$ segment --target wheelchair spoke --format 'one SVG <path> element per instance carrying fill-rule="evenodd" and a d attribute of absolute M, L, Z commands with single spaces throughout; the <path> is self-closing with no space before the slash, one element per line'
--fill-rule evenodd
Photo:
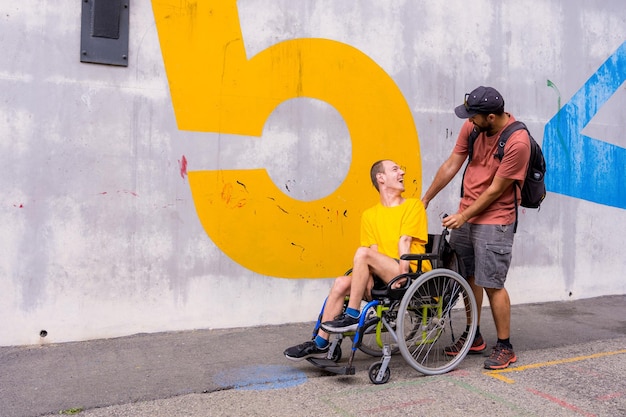
<path fill-rule="evenodd" d="M 407 362 L 418 371 L 429 375 L 445 373 L 455 368 L 467 353 L 470 346 L 467 342 L 458 353 L 453 355 L 446 354 L 444 348 L 456 342 L 455 336 L 460 336 L 469 324 L 472 335 L 475 330 L 477 317 L 477 311 L 475 301 L 469 285 L 461 276 L 452 271 L 444 269 L 437 269 L 424 274 L 417 279 L 407 291 L 400 304 L 398 326 L 398 339 L 406 342 L 399 345 L 400 351 Z M 405 313 L 410 310 L 414 316 L 414 322 L 407 326 Z"/>

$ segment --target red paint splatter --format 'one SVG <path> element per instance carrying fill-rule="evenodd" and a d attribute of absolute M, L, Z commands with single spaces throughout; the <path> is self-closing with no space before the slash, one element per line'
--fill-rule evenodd
<path fill-rule="evenodd" d="M 184 179 L 187 174 L 187 160 L 185 156 L 183 155 L 181 159 L 182 160 L 177 161 L 179 162 L 180 174 L 183 179 Z"/>
<path fill-rule="evenodd" d="M 625 395 L 626 395 L 625 393 L 619 392 L 613 392 L 615 393 L 611 393 L 604 395 L 596 397 L 598 399 L 596 400 L 604 401 L 613 400 L 611 399 L 619 398 Z"/>
<path fill-rule="evenodd" d="M 138 194 L 132 191 L 128 190 L 119 190 L 118 189 L 117 194 L 128 194 L 138 197 Z M 102 195 L 106 195 L 109 193 L 105 191 L 98 194 Z"/>
<path fill-rule="evenodd" d="M 241 191 L 237 191 L 231 183 L 229 183 L 224 185 L 221 194 L 221 198 L 222 200 L 228 208 L 240 208 L 244 207 L 247 203 L 247 199 L 240 197 L 242 193 Z M 243 186 L 240 182 L 239 184 Z"/>
<path fill-rule="evenodd" d="M 232 193 L 233 189 L 232 184 L 225 184 L 222 190 L 221 195 L 222 200 L 228 205 L 230 202 L 232 197 Z"/>

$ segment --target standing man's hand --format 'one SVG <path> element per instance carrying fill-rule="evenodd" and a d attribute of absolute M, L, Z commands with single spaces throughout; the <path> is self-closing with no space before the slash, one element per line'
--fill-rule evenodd
<path fill-rule="evenodd" d="M 471 205 L 467 207 L 461 212 L 445 217 L 442 221 L 442 225 L 450 229 L 457 229 L 459 228 L 470 219 L 481 213 L 488 207 L 498 198 L 502 195 L 504 191 L 513 186 L 515 180 L 500 177 L 496 175 L 489 186 Z"/>
<path fill-rule="evenodd" d="M 460 228 L 463 224 L 467 222 L 467 220 L 463 214 L 461 213 L 455 213 L 457 214 L 450 215 L 446 217 L 442 220 L 442 226 L 443 226 L 449 229 L 456 229 Z"/>

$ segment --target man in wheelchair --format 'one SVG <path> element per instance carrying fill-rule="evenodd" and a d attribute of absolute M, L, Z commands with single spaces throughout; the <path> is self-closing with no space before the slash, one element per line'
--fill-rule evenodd
<path fill-rule="evenodd" d="M 421 200 L 413 198 L 404 198 L 401 194 L 405 191 L 404 180 L 404 170 L 392 160 L 381 160 L 373 164 L 370 171 L 372 183 L 379 193 L 380 202 L 364 212 L 361 219 L 360 246 L 356 251 L 353 260 L 352 274 L 338 277 L 331 288 L 324 307 L 321 328 L 314 339 L 286 349 L 284 353 L 287 359 L 298 361 L 310 358 L 322 358 L 327 355 L 329 347 L 329 333 L 341 333 L 356 330 L 359 321 L 361 300 L 369 297 L 376 277 L 386 284 L 399 275 L 417 270 L 417 261 L 400 260 L 401 255 L 409 253 L 425 253 L 425 245 L 428 241 L 427 220 L 425 209 Z M 432 268 L 427 260 L 422 266 L 424 272 Z M 348 306 L 344 312 L 344 300 L 349 295 Z"/>

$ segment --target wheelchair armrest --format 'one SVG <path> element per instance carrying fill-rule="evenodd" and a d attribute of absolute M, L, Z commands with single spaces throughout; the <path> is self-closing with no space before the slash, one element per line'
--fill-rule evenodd
<path fill-rule="evenodd" d="M 412 254 L 408 253 L 410 254 L 405 254 L 401 255 L 400 259 L 402 260 L 406 260 L 410 261 L 415 260 L 421 261 L 426 260 L 437 260 L 439 259 L 439 255 L 435 253 L 416 254 Z"/>
<path fill-rule="evenodd" d="M 390 281 L 382 288 L 373 288 L 371 291 L 372 297 L 375 299 L 379 299 L 390 298 L 394 300 L 400 300 L 404 295 L 407 289 L 409 288 L 413 281 L 420 274 L 410 273 L 404 273 L 406 274 L 401 274 L 395 277 Z M 399 287 L 395 288 L 395 284 L 403 280 Z"/>

